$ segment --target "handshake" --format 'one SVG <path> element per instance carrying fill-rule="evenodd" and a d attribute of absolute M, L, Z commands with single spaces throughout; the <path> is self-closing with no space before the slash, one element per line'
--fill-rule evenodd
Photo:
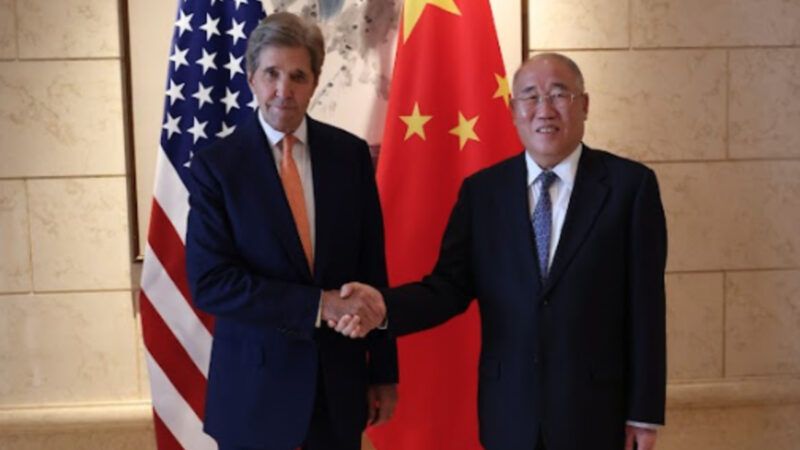
<path fill-rule="evenodd" d="M 329 327 L 342 334 L 354 338 L 363 338 L 372 330 L 385 322 L 386 316 L 386 306 L 382 295 L 377 289 L 365 284 L 353 282 L 343 285 L 340 290 L 322 291 L 321 308 L 322 320 L 326 322 Z"/>

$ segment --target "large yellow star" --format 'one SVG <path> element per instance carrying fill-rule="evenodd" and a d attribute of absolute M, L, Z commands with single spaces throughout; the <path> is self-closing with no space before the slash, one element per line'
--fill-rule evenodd
<path fill-rule="evenodd" d="M 509 105 L 510 91 L 508 80 L 507 78 L 496 73 L 495 72 L 495 76 L 497 84 L 497 89 L 494 94 L 493 98 L 498 98 L 502 97 L 507 107 Z"/>
<path fill-rule="evenodd" d="M 459 111 L 459 121 L 457 126 L 448 132 L 459 137 L 459 148 L 461 151 L 469 140 L 474 140 L 480 142 L 480 140 L 474 130 L 475 125 L 480 115 L 477 115 L 471 119 L 466 119 L 463 114 Z"/>
<path fill-rule="evenodd" d="M 403 116 L 399 116 L 402 121 L 408 126 L 405 135 L 404 140 L 408 140 L 411 136 L 416 135 L 420 136 L 422 140 L 426 140 L 424 126 L 433 116 L 421 115 L 418 102 L 415 102 L 413 110 L 411 115 Z"/>
<path fill-rule="evenodd" d="M 410 35 L 420 18 L 425 8 L 429 4 L 438 7 L 446 11 L 456 15 L 462 15 L 454 0 L 406 0 L 404 6 L 404 15 L 403 20 L 404 24 L 403 37 L 403 42 L 407 41 Z"/>

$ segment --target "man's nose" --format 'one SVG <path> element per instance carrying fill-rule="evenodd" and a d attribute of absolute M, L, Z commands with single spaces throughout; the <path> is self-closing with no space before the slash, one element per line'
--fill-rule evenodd
<path fill-rule="evenodd" d="M 290 97 L 292 92 L 291 80 L 287 77 L 279 77 L 276 84 L 276 92 L 278 96 L 283 97 Z"/>
<path fill-rule="evenodd" d="M 535 118 L 544 119 L 553 118 L 556 114 L 556 110 L 551 101 L 547 98 L 543 98 L 534 106 L 533 115 Z"/>

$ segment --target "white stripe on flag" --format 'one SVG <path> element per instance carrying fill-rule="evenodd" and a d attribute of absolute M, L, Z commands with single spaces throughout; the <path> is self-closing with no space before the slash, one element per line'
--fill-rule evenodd
<path fill-rule="evenodd" d="M 153 403 L 153 407 L 165 425 L 185 450 L 217 450 L 217 444 L 213 439 L 202 431 L 202 422 L 174 387 L 150 353 L 146 351 L 145 355 L 148 367 L 150 378 Z"/>
<path fill-rule="evenodd" d="M 159 146 L 159 150 L 157 158 L 154 192 L 154 196 L 169 219 L 179 236 L 185 246 L 187 224 L 189 209 L 188 199 L 189 195 L 188 191 L 174 167 L 167 157 L 163 148 Z"/>
<path fill-rule="evenodd" d="M 143 268 L 141 285 L 144 292 L 158 313 L 187 352 L 196 366 L 207 379 L 212 341 L 211 335 L 196 315 L 166 272 L 156 254 L 148 244 L 145 250 L 145 263 Z"/>

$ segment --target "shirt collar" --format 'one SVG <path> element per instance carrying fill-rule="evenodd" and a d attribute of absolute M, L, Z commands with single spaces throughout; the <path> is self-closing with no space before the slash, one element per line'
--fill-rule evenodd
<path fill-rule="evenodd" d="M 583 147 L 582 143 L 579 143 L 575 150 L 567 157 L 555 166 L 552 170 L 558 177 L 564 185 L 570 187 L 574 185 L 575 177 L 577 172 L 579 160 L 582 153 Z M 533 159 L 527 151 L 525 151 L 525 156 L 527 168 L 527 185 L 530 187 L 543 170 Z"/>
<path fill-rule="evenodd" d="M 258 110 L 257 115 L 261 126 L 266 135 L 271 146 L 276 147 L 286 135 L 283 132 L 276 130 L 267 123 L 262 116 L 262 114 Z M 292 133 L 299 143 L 307 144 L 307 118 L 304 116 L 302 121 L 298 127 Z"/>

